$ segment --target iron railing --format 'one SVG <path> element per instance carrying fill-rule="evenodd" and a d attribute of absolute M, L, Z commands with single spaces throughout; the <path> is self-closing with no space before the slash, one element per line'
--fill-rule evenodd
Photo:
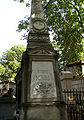
<path fill-rule="evenodd" d="M 63 92 L 64 100 L 66 104 L 67 112 L 68 120 L 84 120 L 84 107 L 83 103 L 84 99 L 84 91 L 80 90 L 76 90 L 72 89 L 74 90 L 64 90 Z"/>

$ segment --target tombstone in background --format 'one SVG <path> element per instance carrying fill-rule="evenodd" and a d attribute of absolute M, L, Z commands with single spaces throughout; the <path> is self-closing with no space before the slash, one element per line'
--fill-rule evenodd
<path fill-rule="evenodd" d="M 63 89 L 67 90 L 68 88 L 68 90 L 72 89 L 72 85 L 73 75 L 70 71 L 61 71 L 60 76 L 61 83 L 62 85 L 62 89 L 65 90 Z"/>
<path fill-rule="evenodd" d="M 41 0 L 32 0 L 31 9 L 31 14 L 30 29 L 28 37 L 28 42 L 26 51 L 23 54 L 21 66 L 21 68 L 18 72 L 16 77 L 17 89 L 17 99 L 20 112 L 20 120 L 66 120 L 67 118 L 66 113 L 66 109 L 65 105 L 63 101 L 62 90 L 59 76 L 58 67 L 58 63 L 57 58 L 58 60 L 58 55 L 56 51 L 53 48 L 50 42 L 49 37 L 47 25 L 44 19 L 44 14 L 43 12 Z"/>

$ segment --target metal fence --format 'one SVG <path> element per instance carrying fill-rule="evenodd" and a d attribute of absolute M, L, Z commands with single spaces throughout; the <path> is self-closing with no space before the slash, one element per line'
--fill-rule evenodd
<path fill-rule="evenodd" d="M 64 90 L 63 92 L 64 96 L 64 100 L 66 104 L 67 110 L 68 120 L 84 120 L 84 108 L 83 104 L 84 98 L 84 91 L 80 90 L 76 90 L 72 89 L 74 90 Z"/>

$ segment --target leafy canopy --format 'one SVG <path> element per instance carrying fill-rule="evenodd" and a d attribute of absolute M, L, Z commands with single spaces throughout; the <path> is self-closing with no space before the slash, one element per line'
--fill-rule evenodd
<path fill-rule="evenodd" d="M 50 30 L 53 32 L 54 36 L 52 43 L 59 52 L 60 50 L 60 54 L 61 58 L 60 61 L 64 63 L 80 60 L 81 58 L 81 53 L 84 52 L 83 49 L 82 42 L 83 38 L 83 34 L 84 18 L 84 12 L 83 12 L 84 10 L 83 5 L 84 1 L 80 0 L 51 0 L 49 4 L 48 5 L 44 10 L 45 10 L 47 20 L 46 18 L 46 20 L 48 24 Z"/>
<path fill-rule="evenodd" d="M 13 46 L 10 50 L 7 50 L 7 51 L 3 53 L 2 57 L 0 59 L 0 80 L 2 81 L 7 80 L 11 80 L 11 77 L 14 81 L 14 77 L 15 77 L 17 72 L 17 68 L 20 67 L 21 62 L 22 54 L 25 50 L 25 47 L 22 45 L 18 45 L 16 46 L 17 45 Z"/>
<path fill-rule="evenodd" d="M 50 31 L 52 32 L 53 38 L 52 42 L 51 42 L 55 49 L 59 52 L 60 56 L 60 60 L 59 58 L 60 64 L 62 63 L 64 65 L 69 62 L 75 61 L 83 59 L 84 55 L 84 46 L 83 48 L 84 34 L 84 1 L 82 0 L 42 0 L 43 7 L 45 14 L 45 18 L 48 25 Z M 28 28 L 29 22 L 29 18 L 27 15 L 26 19 L 20 21 L 18 27 L 18 31 L 20 31 L 24 29 L 26 30 Z M 27 4 L 26 2 L 26 6 L 29 6 L 29 0 Z M 20 2 L 24 2 L 25 1 L 21 0 Z"/>

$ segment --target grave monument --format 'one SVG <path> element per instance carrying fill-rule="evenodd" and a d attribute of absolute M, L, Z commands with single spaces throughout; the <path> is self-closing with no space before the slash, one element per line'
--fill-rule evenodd
<path fill-rule="evenodd" d="M 58 56 L 57 52 L 54 50 L 50 42 L 48 30 L 47 25 L 44 18 L 44 14 L 42 6 L 42 1 L 40 0 L 32 0 L 31 5 L 31 11 L 30 28 L 28 36 L 28 42 L 26 51 L 23 54 L 21 66 L 21 68 L 18 72 L 16 77 L 17 89 L 17 99 L 18 105 L 20 112 L 20 120 L 65 120 L 67 119 L 66 114 L 66 110 L 65 105 L 63 101 L 63 99 L 61 85 L 59 77 L 58 66 L 58 61 L 57 63 Z"/>

